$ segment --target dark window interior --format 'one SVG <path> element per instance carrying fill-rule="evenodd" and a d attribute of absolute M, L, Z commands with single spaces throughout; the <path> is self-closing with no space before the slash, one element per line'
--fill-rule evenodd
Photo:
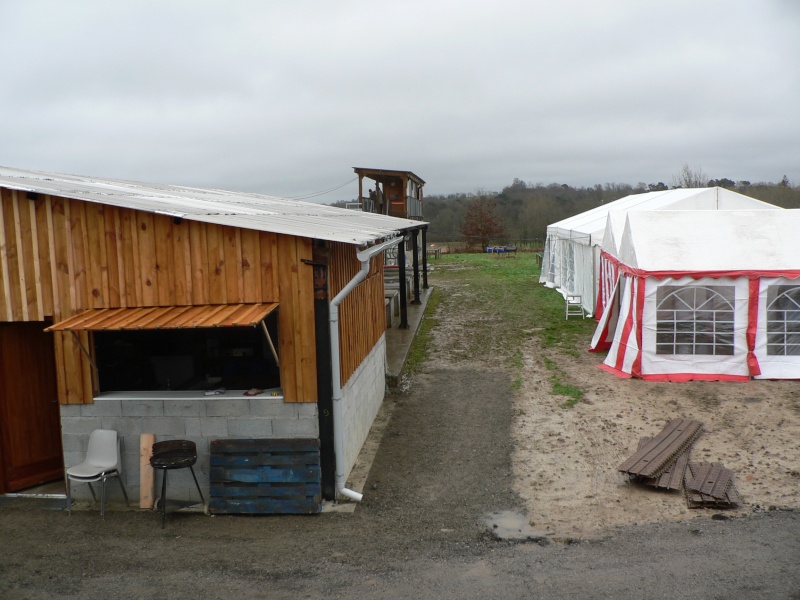
<path fill-rule="evenodd" d="M 267 389 L 280 386 L 279 368 L 273 356 L 261 325 L 254 327 L 206 328 L 158 330 L 94 332 L 94 345 L 101 392 L 124 391 L 206 390 L 222 388 L 237 390 L 255 388 Z M 274 312 L 265 319 L 277 351 L 277 318 Z"/>

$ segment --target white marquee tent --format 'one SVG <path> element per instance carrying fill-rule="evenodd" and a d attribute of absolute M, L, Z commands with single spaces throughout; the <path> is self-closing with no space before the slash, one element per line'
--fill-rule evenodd
<path fill-rule="evenodd" d="M 676 189 L 631 195 L 555 223 L 548 226 L 540 282 L 557 289 L 564 295 L 580 295 L 584 309 L 590 314 L 595 314 L 601 269 L 601 246 L 606 231 L 607 217 L 611 211 L 702 210 L 775 209 L 775 206 L 723 188 L 704 188 Z"/>
<path fill-rule="evenodd" d="M 620 376 L 669 381 L 705 380 L 800 379 L 800 210 L 720 210 L 714 211 L 628 211 L 617 257 L 605 252 L 603 257 L 616 264 L 620 275 L 611 303 L 598 324 L 592 346 L 600 350 L 607 338 L 611 346 L 602 368 Z"/>

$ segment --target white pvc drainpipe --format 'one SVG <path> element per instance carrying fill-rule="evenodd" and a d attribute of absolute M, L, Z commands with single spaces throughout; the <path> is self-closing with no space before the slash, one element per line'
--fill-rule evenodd
<path fill-rule="evenodd" d="M 363 495 L 345 487 L 346 481 L 344 462 L 344 432 L 342 410 L 342 395 L 340 371 L 339 332 L 339 315 L 338 306 L 351 291 L 366 278 L 369 272 L 371 258 L 382 252 L 387 248 L 399 244 L 404 237 L 397 237 L 359 252 L 355 255 L 362 264 L 361 269 L 331 301 L 329 308 L 329 314 L 332 372 L 332 389 L 335 462 L 335 475 L 336 489 L 340 495 L 358 502 L 362 501 Z"/>

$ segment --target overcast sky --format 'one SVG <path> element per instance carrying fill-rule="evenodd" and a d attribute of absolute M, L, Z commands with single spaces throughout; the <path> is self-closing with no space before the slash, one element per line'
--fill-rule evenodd
<path fill-rule="evenodd" d="M 426 181 L 425 194 L 500 190 L 515 178 L 532 183 L 564 183 L 578 187 L 606 183 L 671 182 L 684 163 L 714 178 L 778 182 L 785 173 L 793 185 L 800 185 L 800 0 L 591 0 L 466 2 L 437 0 L 150 1 L 2 0 L 0 11 L 0 162 L 2 166 L 142 181 L 250 191 L 288 197 L 307 196 L 345 184 L 340 190 L 312 197 L 326 202 L 357 196 L 352 166 L 411 170 Z"/>

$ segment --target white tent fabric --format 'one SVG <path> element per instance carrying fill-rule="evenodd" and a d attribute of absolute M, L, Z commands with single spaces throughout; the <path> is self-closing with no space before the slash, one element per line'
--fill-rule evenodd
<path fill-rule="evenodd" d="M 601 321 L 592 344 L 600 346 L 603 339 L 614 336 L 603 368 L 620 376 L 672 381 L 703 380 L 800 379 L 800 234 L 800 210 L 738 210 L 730 211 L 710 211 L 628 212 L 618 258 L 604 253 L 606 259 L 617 264 L 621 274 L 617 323 L 607 322 L 614 318 L 612 309 Z"/>
<path fill-rule="evenodd" d="M 602 248 L 608 250 L 604 242 L 609 213 L 621 210 L 623 215 L 630 211 L 679 210 L 702 210 L 777 209 L 775 206 L 723 188 L 702 188 L 677 189 L 631 195 L 555 223 L 548 226 L 540 282 L 550 287 L 554 287 L 564 294 L 576 294 L 581 296 L 584 309 L 591 315 L 595 314 Z"/>

